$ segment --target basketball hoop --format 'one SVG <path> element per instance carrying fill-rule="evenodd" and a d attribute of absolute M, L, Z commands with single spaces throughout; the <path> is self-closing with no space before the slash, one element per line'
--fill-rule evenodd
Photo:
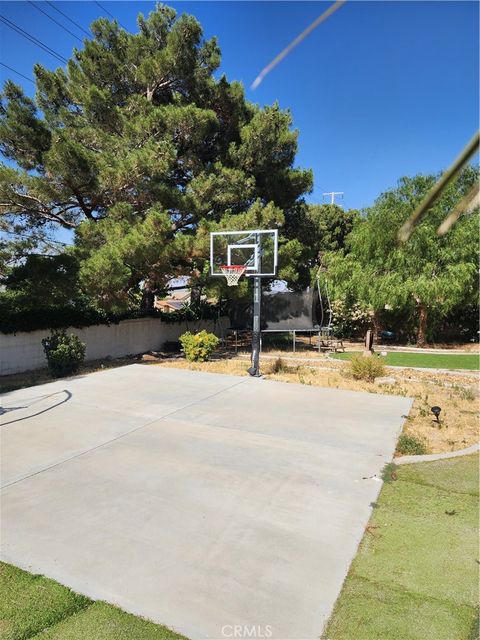
<path fill-rule="evenodd" d="M 251 365 L 248 371 L 251 375 L 256 377 L 260 376 L 260 367 L 259 363 L 261 340 L 261 278 L 275 278 L 277 274 L 278 260 L 278 229 L 248 229 L 247 230 L 215 231 L 210 232 L 210 271 L 212 277 L 225 277 L 228 287 L 237 286 L 242 276 L 253 278 L 252 350 Z"/>
<path fill-rule="evenodd" d="M 246 271 L 246 266 L 242 265 L 221 265 L 220 269 L 222 273 L 225 277 L 227 281 L 227 286 L 237 286 L 240 278 Z"/>

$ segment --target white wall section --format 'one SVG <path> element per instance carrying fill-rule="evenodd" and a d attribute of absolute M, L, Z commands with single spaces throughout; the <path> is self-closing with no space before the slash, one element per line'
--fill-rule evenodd
<path fill-rule="evenodd" d="M 203 329 L 213 332 L 220 336 L 229 323 L 227 318 L 222 318 L 215 323 L 211 321 L 180 323 L 167 323 L 155 318 L 141 318 L 121 321 L 117 324 L 88 326 L 83 328 L 68 328 L 67 333 L 75 333 L 86 345 L 86 362 L 111 356 L 112 358 L 143 353 L 152 350 L 160 350 L 165 342 L 177 340 L 180 335 L 189 330 L 193 332 Z M 0 375 L 4 375 L 23 372 L 46 367 L 46 361 L 41 340 L 52 332 L 47 329 L 28 332 L 19 332 L 15 334 L 0 334 Z"/>

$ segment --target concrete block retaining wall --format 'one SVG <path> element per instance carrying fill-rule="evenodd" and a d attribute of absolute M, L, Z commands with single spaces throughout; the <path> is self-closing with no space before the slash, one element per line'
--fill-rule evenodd
<path fill-rule="evenodd" d="M 165 342 L 177 340 L 179 336 L 188 330 L 193 332 L 203 329 L 214 332 L 220 337 L 229 323 L 228 318 L 222 318 L 215 323 L 210 321 L 169 324 L 154 318 L 123 320 L 119 324 L 90 326 L 82 328 L 68 328 L 66 333 L 75 333 L 86 345 L 86 361 L 109 357 L 117 357 L 142 353 L 151 350 L 160 350 Z M 0 375 L 24 372 L 45 367 L 46 361 L 41 342 L 42 338 L 49 335 L 50 331 L 46 329 L 14 334 L 0 334 Z"/>

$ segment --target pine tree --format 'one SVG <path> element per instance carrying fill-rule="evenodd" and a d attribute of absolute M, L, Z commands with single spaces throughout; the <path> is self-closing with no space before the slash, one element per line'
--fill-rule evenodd
<path fill-rule="evenodd" d="M 303 194 L 312 188 L 312 172 L 293 167 L 297 146 L 297 132 L 291 129 L 291 115 L 277 105 L 261 108 L 245 101 L 242 84 L 213 77 L 220 64 L 220 52 L 216 39 L 204 40 L 201 27 L 195 18 L 184 14 L 178 17 L 172 8 L 160 4 L 147 18 L 138 15 L 138 34 L 129 34 L 115 22 L 102 18 L 92 23 L 93 38 L 74 52 L 65 69 L 48 70 L 38 64 L 34 68 L 37 90 L 35 104 L 12 82 L 7 80 L 0 101 L 0 149 L 11 162 L 0 166 L 0 195 L 2 228 L 39 238 L 57 227 L 74 229 L 82 286 L 106 308 L 115 309 L 137 304 L 140 286 L 147 299 L 172 276 L 186 274 L 201 281 L 207 257 L 206 242 L 209 229 L 240 225 L 253 220 L 261 227 L 272 225 L 289 230 L 283 251 L 285 267 L 296 278 L 287 260 L 295 246 L 295 231 L 289 220 L 304 214 Z"/>

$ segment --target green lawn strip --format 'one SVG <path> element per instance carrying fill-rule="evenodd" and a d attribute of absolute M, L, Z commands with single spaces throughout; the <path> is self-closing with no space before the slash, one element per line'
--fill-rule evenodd
<path fill-rule="evenodd" d="M 379 582 L 388 583 L 391 579 L 398 586 L 430 597 L 475 606 L 477 602 L 477 587 L 476 578 L 478 574 L 476 528 L 479 520 L 475 517 L 477 499 L 473 496 L 448 492 L 399 480 L 394 487 L 389 486 L 386 492 L 388 502 L 381 501 L 372 523 L 378 527 L 365 541 L 365 553 L 361 553 L 355 565 L 355 574 Z"/>
<path fill-rule="evenodd" d="M 184 638 L 165 627 L 125 612 L 104 602 L 96 602 L 91 606 L 66 619 L 35 637 L 35 640 L 180 640 Z"/>
<path fill-rule="evenodd" d="M 396 588 L 392 583 L 387 584 L 371 582 L 363 578 L 350 575 L 343 590 L 342 595 L 336 606 L 334 615 L 323 638 L 331 640 L 474 640 L 473 631 L 475 620 L 475 612 L 473 608 L 440 601 Z"/>
<path fill-rule="evenodd" d="M 0 563 L 0 637 L 4 640 L 23 640 L 31 637 L 42 630 L 87 607 L 92 602 L 87 598 L 77 594 L 55 582 L 42 576 L 34 575 L 12 566 L 4 563 Z"/>
<path fill-rule="evenodd" d="M 0 563 L 0 639 L 5 640 L 25 640 L 34 638 L 44 640 L 180 640 L 184 638 L 165 627 L 127 613 L 105 602 L 94 602 L 45 577 L 31 574 L 11 565 Z"/>
<path fill-rule="evenodd" d="M 477 454 L 467 455 L 425 463 L 405 465 L 402 469 L 401 480 L 429 486 L 433 486 L 446 491 L 454 491 L 457 493 L 463 493 L 475 496 L 479 496 L 479 478 L 480 472 L 479 465 L 472 462 L 478 459 Z"/>
<path fill-rule="evenodd" d="M 476 354 L 443 354 L 421 353 L 388 352 L 386 356 L 379 356 L 385 365 L 411 367 L 449 369 L 479 370 L 480 366 L 480 357 Z M 341 360 L 348 360 L 361 352 L 348 352 L 342 353 L 332 354 L 332 357 Z"/>
<path fill-rule="evenodd" d="M 475 637 L 476 607 L 478 599 L 478 558 L 477 535 L 478 511 L 478 455 L 448 460 L 400 467 L 397 471 L 398 480 L 384 485 L 368 529 L 361 544 L 323 637 L 332 640 L 447 640 L 470 640 Z"/>

